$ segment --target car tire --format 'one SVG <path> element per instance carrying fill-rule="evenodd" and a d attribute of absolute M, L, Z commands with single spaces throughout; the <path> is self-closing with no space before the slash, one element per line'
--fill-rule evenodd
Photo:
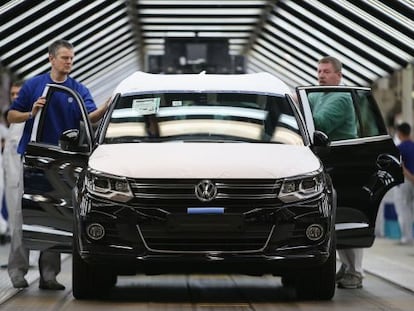
<path fill-rule="evenodd" d="M 325 263 L 321 266 L 308 271 L 306 271 L 296 278 L 294 286 L 296 290 L 297 296 L 299 299 L 312 300 L 331 300 L 335 294 L 336 284 L 335 278 L 336 272 L 336 247 L 334 242 L 330 249 L 330 254 L 328 258 Z"/>
<path fill-rule="evenodd" d="M 297 271 L 293 273 L 289 273 L 281 275 L 281 282 L 284 288 L 294 288 L 296 291 L 297 298 L 307 300 L 330 300 L 334 296 L 336 285 L 335 277 L 336 273 L 336 247 L 334 242 L 330 249 L 330 254 L 327 260 L 322 266 L 314 268 L 311 270 L 301 271 Z"/>
<path fill-rule="evenodd" d="M 284 275 L 282 275 L 281 280 L 282 286 L 285 287 L 295 287 L 295 279 L 292 275 L 286 274 Z"/>
<path fill-rule="evenodd" d="M 79 253 L 78 247 L 76 242 L 74 242 L 72 261 L 72 284 L 73 296 L 77 299 L 87 299 L 100 298 L 106 296 L 111 288 L 117 283 L 117 274 L 111 273 L 107 267 L 89 264 L 82 259 Z"/>

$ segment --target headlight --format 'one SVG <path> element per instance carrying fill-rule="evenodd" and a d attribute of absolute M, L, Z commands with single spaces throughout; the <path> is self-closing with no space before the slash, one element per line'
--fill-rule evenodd
<path fill-rule="evenodd" d="M 284 202 L 288 203 L 306 199 L 310 198 L 319 194 L 323 191 L 324 187 L 325 180 L 322 172 L 319 170 L 302 176 L 298 176 L 293 178 L 288 178 L 283 181 L 279 194 L 279 198 Z"/>
<path fill-rule="evenodd" d="M 88 191 L 92 194 L 112 200 L 116 201 L 125 202 L 133 198 L 133 195 L 127 179 L 124 177 L 115 176 L 107 174 L 94 170 L 88 170 L 88 171 L 85 177 L 85 184 Z"/>

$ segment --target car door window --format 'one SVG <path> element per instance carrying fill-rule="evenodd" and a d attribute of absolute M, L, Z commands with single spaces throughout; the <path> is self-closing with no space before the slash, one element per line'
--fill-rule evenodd
<path fill-rule="evenodd" d="M 370 91 L 364 90 L 357 90 L 356 93 L 357 100 L 356 103 L 356 110 L 359 116 L 358 121 L 359 137 L 370 137 L 380 135 L 386 135 L 387 131 L 383 121 L 382 115 L 376 105 L 374 99 Z"/>
<path fill-rule="evenodd" d="M 309 127 L 309 119 L 312 118 L 312 127 L 316 130 L 324 131 L 332 142 L 346 140 L 372 137 L 382 135 L 387 135 L 387 130 L 381 114 L 370 91 L 364 88 L 353 88 L 339 87 L 335 88 L 327 87 L 323 88 L 319 87 L 308 88 L 307 90 L 300 90 L 302 102 L 305 99 L 305 104 L 301 107 L 304 114 L 308 113 L 307 122 Z M 306 106 L 309 107 L 306 112 Z"/>
<path fill-rule="evenodd" d="M 59 146 L 59 141 L 61 134 L 65 131 L 74 129 L 79 131 L 78 142 L 79 147 L 80 145 L 91 146 L 93 131 L 89 122 L 87 112 L 82 100 L 78 94 L 69 88 L 60 85 L 48 84 L 49 89 L 46 98 L 46 103 L 41 112 L 36 117 L 31 140 L 41 143 L 55 146 Z M 59 99 L 52 102 L 54 104 L 50 104 L 53 98 Z M 71 110 L 71 113 L 65 113 Z M 64 105 L 66 107 L 60 107 Z"/>
<path fill-rule="evenodd" d="M 308 94 L 308 98 L 315 126 L 316 129 L 325 132 L 331 141 L 358 138 L 358 125 L 356 111 L 352 95 L 349 91 L 330 92 L 326 91 L 320 92 L 311 92 Z"/>

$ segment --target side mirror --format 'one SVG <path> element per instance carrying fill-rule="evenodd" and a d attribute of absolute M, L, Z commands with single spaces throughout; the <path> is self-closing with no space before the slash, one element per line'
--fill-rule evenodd
<path fill-rule="evenodd" d="M 59 146 L 60 146 L 62 150 L 66 151 L 77 152 L 84 152 L 88 151 L 88 150 L 87 146 L 83 146 L 79 145 L 80 139 L 80 131 L 77 129 L 71 129 L 64 131 L 61 135 L 59 141 Z"/>
<path fill-rule="evenodd" d="M 328 147 L 330 146 L 330 142 L 329 138 L 324 132 L 320 131 L 315 131 L 313 137 L 313 145 L 316 147 Z"/>
<path fill-rule="evenodd" d="M 319 131 L 315 131 L 313 137 L 313 143 L 312 148 L 313 152 L 319 156 L 323 156 L 329 153 L 330 147 L 330 141 L 328 136 L 323 132 Z"/>

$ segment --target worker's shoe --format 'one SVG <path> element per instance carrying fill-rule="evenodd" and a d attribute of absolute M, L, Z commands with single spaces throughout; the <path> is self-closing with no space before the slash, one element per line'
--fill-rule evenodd
<path fill-rule="evenodd" d="M 11 278 L 11 281 L 14 288 L 27 288 L 29 286 L 27 281 L 26 280 L 23 276 L 15 276 Z"/>
<path fill-rule="evenodd" d="M 55 280 L 43 281 L 45 280 L 40 280 L 39 283 L 39 287 L 40 289 L 49 290 L 64 290 L 65 288 L 66 287 Z"/>
<path fill-rule="evenodd" d="M 346 266 L 343 264 L 341 264 L 340 268 L 336 273 L 335 279 L 336 281 L 337 282 L 343 278 L 345 274 L 346 270 Z"/>
<path fill-rule="evenodd" d="M 337 282 L 338 286 L 338 288 L 349 289 L 353 289 L 362 288 L 362 275 L 358 273 L 345 273 L 343 277 Z"/>

